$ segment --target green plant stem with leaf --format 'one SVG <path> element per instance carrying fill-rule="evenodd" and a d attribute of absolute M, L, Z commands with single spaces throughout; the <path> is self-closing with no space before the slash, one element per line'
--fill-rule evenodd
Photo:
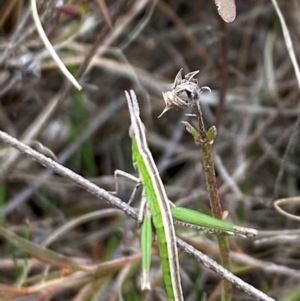
<path fill-rule="evenodd" d="M 214 163 L 213 158 L 213 141 L 208 135 L 209 132 L 213 132 L 214 127 L 210 129 L 208 133 L 206 132 L 202 116 L 200 105 L 198 101 L 196 101 L 193 106 L 193 110 L 197 116 L 198 121 L 200 138 L 199 143 L 200 147 L 202 151 L 203 158 L 203 162 L 205 173 L 207 188 L 209 195 L 210 204 L 213 216 L 217 218 L 222 219 L 223 212 L 217 188 L 217 184 L 216 180 Z M 220 255 L 221 263 L 226 269 L 231 270 L 230 251 L 228 239 L 226 234 L 217 234 L 218 242 L 220 249 Z M 223 286 L 222 301 L 230 301 L 232 298 L 232 283 L 231 283 L 223 279 Z M 195 142 L 199 142 L 195 138 L 193 135 Z"/>

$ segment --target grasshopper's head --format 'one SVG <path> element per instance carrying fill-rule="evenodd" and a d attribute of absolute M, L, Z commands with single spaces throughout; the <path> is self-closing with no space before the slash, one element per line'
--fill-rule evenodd
<path fill-rule="evenodd" d="M 130 125 L 129 130 L 129 137 L 132 139 L 136 138 L 136 136 L 140 136 L 140 137 L 145 135 L 146 131 L 146 127 L 145 127 L 144 123 L 140 122 L 141 126 L 136 125 L 132 124 Z M 142 133 L 137 132 L 139 131 L 142 131 Z"/>
<path fill-rule="evenodd" d="M 130 125 L 129 130 L 129 136 L 131 139 L 135 138 L 134 128 L 133 125 Z"/>

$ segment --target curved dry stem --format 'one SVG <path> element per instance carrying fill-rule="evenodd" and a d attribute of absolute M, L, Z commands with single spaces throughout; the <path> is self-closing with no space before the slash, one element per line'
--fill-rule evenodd
<path fill-rule="evenodd" d="M 292 215 L 294 214 L 289 213 L 281 208 L 280 206 L 285 205 L 290 205 L 295 203 L 299 203 L 300 205 L 300 196 L 296 197 L 286 198 L 276 200 L 274 203 L 274 207 L 278 213 L 282 214 L 283 215 L 289 219 L 293 220 L 300 221 L 300 216 Z"/>
<path fill-rule="evenodd" d="M 36 27 L 37 30 L 45 46 L 48 50 L 50 52 L 51 56 L 61 71 L 66 77 L 78 90 L 82 90 L 82 88 L 77 81 L 74 76 L 70 73 L 57 54 L 54 49 L 52 45 L 48 39 L 44 31 L 40 21 L 39 16 L 37 11 L 36 0 L 31 0 L 32 14 Z"/>

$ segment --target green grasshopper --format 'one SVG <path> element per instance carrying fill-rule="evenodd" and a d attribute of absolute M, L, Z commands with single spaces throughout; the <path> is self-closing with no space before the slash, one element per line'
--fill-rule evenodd
<path fill-rule="evenodd" d="M 146 207 L 151 212 L 151 217 L 156 233 L 159 249 L 164 280 L 169 301 L 184 301 L 182 291 L 179 267 L 178 253 L 176 243 L 176 238 L 170 204 L 162 182 L 160 178 L 159 173 L 147 144 L 144 126 L 140 118 L 139 108 L 136 96 L 134 91 L 130 91 L 130 95 L 125 91 L 128 104 L 131 122 L 130 131 L 130 136 L 132 140 L 132 155 L 133 163 L 138 171 L 143 187 L 143 199 L 147 202 Z M 149 223 L 150 216 L 146 216 L 142 228 L 142 248 L 149 250 L 149 239 L 143 239 L 144 236 L 149 237 L 149 232 L 151 232 L 151 223 Z M 148 266 L 143 266 L 144 274 L 147 273 Z M 152 254 L 148 250 L 148 257 Z M 148 247 L 143 247 L 148 242 Z M 144 284 L 145 287 L 149 286 Z M 148 262 L 151 260 L 147 259 Z"/>
<path fill-rule="evenodd" d="M 141 238 L 143 278 L 142 285 L 142 289 L 150 289 L 149 273 L 151 258 L 152 230 L 152 223 L 155 229 L 159 250 L 164 281 L 168 298 L 169 301 L 184 301 L 182 292 L 178 254 L 176 243 L 176 238 L 173 218 L 186 225 L 202 229 L 206 229 L 216 232 L 225 232 L 251 238 L 257 235 L 257 230 L 237 226 L 218 219 L 190 209 L 177 207 L 169 201 L 157 168 L 147 143 L 144 125 L 140 118 L 140 113 L 137 99 L 135 93 L 131 89 L 130 94 L 125 90 L 131 121 L 130 131 L 130 136 L 132 140 L 132 157 L 133 163 L 139 174 L 140 180 L 131 175 L 129 177 L 142 185 L 143 189 L 142 198 L 142 203 L 140 213 L 140 220 L 142 220 Z M 124 176 L 125 172 L 118 172 Z"/>

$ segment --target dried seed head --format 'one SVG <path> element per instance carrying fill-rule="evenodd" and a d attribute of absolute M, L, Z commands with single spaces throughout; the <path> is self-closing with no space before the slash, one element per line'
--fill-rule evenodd
<path fill-rule="evenodd" d="M 182 83 L 182 72 L 183 68 L 181 68 L 177 74 L 175 78 L 174 82 L 171 86 L 172 90 L 176 88 L 176 87 Z"/>
<path fill-rule="evenodd" d="M 166 106 L 162 113 L 160 114 L 158 118 L 171 109 L 181 109 L 189 107 L 193 105 L 195 101 L 199 101 L 201 93 L 205 90 L 211 90 L 207 87 L 199 88 L 198 84 L 198 80 L 194 78 L 200 71 L 191 72 L 185 75 L 184 80 L 182 77 L 182 69 L 180 69 L 175 78 L 174 82 L 171 87 L 173 90 L 163 93 L 163 97 Z"/>
<path fill-rule="evenodd" d="M 190 106 L 189 101 L 186 97 L 178 97 L 175 92 L 175 90 L 171 90 L 173 91 L 163 92 L 162 91 L 164 102 L 165 100 L 165 106 L 166 106 L 163 111 L 158 117 L 159 118 L 170 109 L 176 109 L 174 110 L 185 108 Z"/>
<path fill-rule="evenodd" d="M 191 72 L 187 74 L 186 73 L 185 80 L 185 81 L 189 82 L 193 82 L 197 84 L 198 86 L 198 80 L 193 78 L 195 77 L 194 76 L 198 74 L 199 72 L 199 70 L 196 71 L 192 72 Z"/>

